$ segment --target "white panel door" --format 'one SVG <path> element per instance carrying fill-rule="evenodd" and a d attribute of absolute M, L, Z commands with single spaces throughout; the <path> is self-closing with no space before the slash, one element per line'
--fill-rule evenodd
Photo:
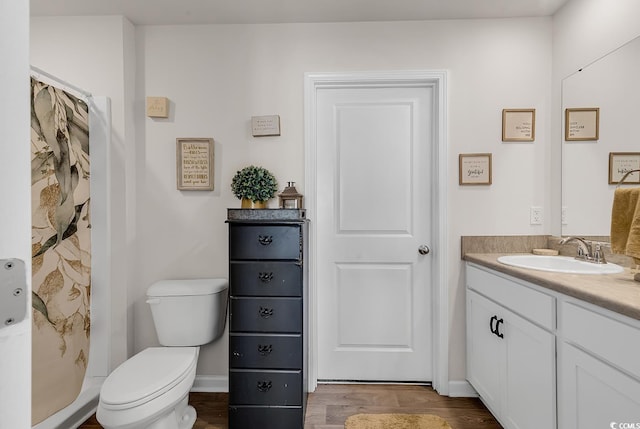
<path fill-rule="evenodd" d="M 324 380 L 387 381 L 430 381 L 432 376 L 431 277 L 431 258 L 429 254 L 419 254 L 419 246 L 430 246 L 431 216 L 431 157 L 433 142 L 433 89 L 429 87 L 349 87 L 319 89 L 317 95 L 317 199 L 316 224 L 318 319 L 318 379 Z"/>

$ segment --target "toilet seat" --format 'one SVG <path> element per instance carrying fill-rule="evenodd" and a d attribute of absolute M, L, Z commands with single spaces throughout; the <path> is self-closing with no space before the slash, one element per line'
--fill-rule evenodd
<path fill-rule="evenodd" d="M 110 410 L 123 410 L 140 406 L 168 392 L 188 377 L 193 376 L 197 362 L 199 347 L 150 347 L 137 354 L 119 366 L 105 381 L 102 387 L 100 397 L 100 405 L 104 408 Z M 177 396 L 176 400 L 186 392 L 175 392 Z"/>

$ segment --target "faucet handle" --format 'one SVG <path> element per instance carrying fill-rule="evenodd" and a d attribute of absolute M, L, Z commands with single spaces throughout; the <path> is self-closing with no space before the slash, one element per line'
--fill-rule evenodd
<path fill-rule="evenodd" d="M 606 264 L 607 262 L 605 258 L 604 252 L 602 249 L 602 245 L 599 243 L 594 243 L 593 258 L 594 262 L 597 263 L 602 264 Z"/>

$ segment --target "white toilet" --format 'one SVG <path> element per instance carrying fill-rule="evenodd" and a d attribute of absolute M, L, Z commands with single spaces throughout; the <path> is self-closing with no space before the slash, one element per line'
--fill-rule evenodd
<path fill-rule="evenodd" d="M 106 379 L 101 389 L 96 418 L 105 429 L 192 429 L 196 419 L 196 410 L 188 404 L 188 395 L 194 381 L 200 345 L 209 343 L 220 337 L 225 329 L 228 283 L 226 279 L 192 279 L 188 280 L 165 280 L 157 282 L 149 287 L 147 295 L 160 344 L 166 347 L 150 347 L 137 354 L 116 368 Z"/>

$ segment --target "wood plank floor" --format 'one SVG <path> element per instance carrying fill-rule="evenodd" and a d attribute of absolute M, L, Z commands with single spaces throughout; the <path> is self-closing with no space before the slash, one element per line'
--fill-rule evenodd
<path fill-rule="evenodd" d="M 346 418 L 351 415 L 361 413 L 425 413 L 438 415 L 448 421 L 453 429 L 503 429 L 477 398 L 452 398 L 440 396 L 428 386 L 402 385 L 351 384 L 349 385 L 319 385 L 316 391 L 309 396 L 304 429 L 343 429 Z M 198 418 L 193 429 L 227 429 L 227 415 L 228 395 L 224 393 L 190 393 L 190 402 L 197 410 Z M 101 429 L 94 416 L 81 425 L 79 429 Z"/>

